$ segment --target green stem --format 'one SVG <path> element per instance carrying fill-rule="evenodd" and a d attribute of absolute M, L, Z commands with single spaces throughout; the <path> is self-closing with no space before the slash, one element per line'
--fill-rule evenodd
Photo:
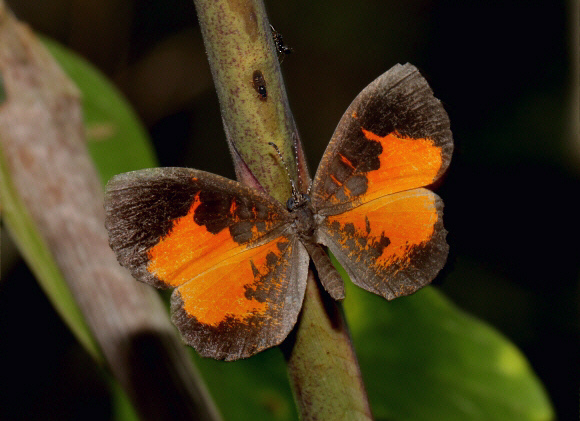
<path fill-rule="evenodd" d="M 269 142 L 276 143 L 284 156 L 293 157 L 292 147 L 295 130 L 269 28 L 262 2 L 253 0 L 194 0 L 221 108 L 222 116 L 229 144 L 232 149 L 238 176 L 246 183 L 253 184 L 247 169 L 272 196 L 283 202 L 291 195 L 291 189 L 285 169 L 277 164 L 276 154 Z M 253 83 L 256 71 L 263 76 L 266 98 L 260 95 Z M 293 167 L 288 169 L 294 177 L 296 170 L 292 159 L 287 159 L 287 164 Z"/>
<path fill-rule="evenodd" d="M 284 203 L 291 193 L 287 172 L 279 163 L 270 142 L 276 143 L 284 157 L 298 157 L 297 163 L 291 158 L 285 159 L 290 175 L 298 181 L 299 187 L 307 185 L 310 181 L 294 122 L 288 103 L 272 38 L 263 3 L 259 0 L 194 0 L 221 108 L 225 129 L 236 167 L 238 178 L 243 182 L 265 190 L 271 195 Z M 343 314 L 339 306 L 326 295 L 310 271 L 302 313 L 296 328 L 282 346 L 288 362 L 289 374 L 299 412 L 304 420 L 367 420 L 372 418 L 363 382 Z M 261 91 L 253 82 L 257 71 L 264 77 L 260 79 Z"/>

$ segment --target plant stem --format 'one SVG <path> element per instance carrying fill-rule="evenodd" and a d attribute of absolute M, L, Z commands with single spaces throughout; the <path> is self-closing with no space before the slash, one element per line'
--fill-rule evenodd
<path fill-rule="evenodd" d="M 241 180 L 258 188 L 262 187 L 278 200 L 285 202 L 291 193 L 288 177 L 284 168 L 277 164 L 277 157 L 274 149 L 268 142 L 276 143 L 284 156 L 292 157 L 293 136 L 296 132 L 290 111 L 277 59 L 271 39 L 271 31 L 266 20 L 264 7 L 261 1 L 232 0 L 195 0 L 195 4 L 214 81 L 220 103 L 225 130 L 236 166 L 237 175 Z M 254 86 L 253 81 L 255 72 L 260 72 L 265 83 L 266 98 L 261 97 Z M 286 159 L 291 176 L 297 175 L 293 159 Z"/>
<path fill-rule="evenodd" d="M 292 115 L 289 108 L 270 28 L 262 0 L 194 0 L 219 100 L 227 138 L 235 162 L 238 179 L 257 188 L 262 188 L 274 197 L 284 203 L 292 192 L 285 168 L 279 164 L 276 153 L 269 142 L 275 143 L 281 151 L 291 177 L 297 179 L 299 189 L 307 186 L 310 180 Z M 310 270 L 304 306 L 296 328 L 282 346 L 288 361 L 288 369 L 299 412 L 304 420 L 367 420 L 372 418 L 363 382 L 341 308 L 321 288 Z M 257 70 L 263 75 L 266 97 L 257 90 L 252 79 Z"/>

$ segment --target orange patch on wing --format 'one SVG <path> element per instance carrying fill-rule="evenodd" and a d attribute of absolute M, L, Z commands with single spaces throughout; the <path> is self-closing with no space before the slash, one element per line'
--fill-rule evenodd
<path fill-rule="evenodd" d="M 233 239 L 228 228 L 225 228 L 215 235 L 209 232 L 205 226 L 194 223 L 194 213 L 200 203 L 197 196 L 187 215 L 175 220 L 171 231 L 148 251 L 149 262 L 146 269 L 167 285 L 173 287 L 179 286 L 215 265 L 246 248 L 246 246 L 236 243 Z M 259 233 L 253 226 L 252 233 L 255 239 Z M 266 222 L 266 231 L 272 226 L 273 222 Z M 235 210 L 235 204 L 231 205 L 230 211 Z"/>
<path fill-rule="evenodd" d="M 247 289 L 255 290 L 261 287 L 265 288 L 269 291 L 275 290 L 285 280 L 267 276 L 279 265 L 286 265 L 290 263 L 280 258 L 289 248 L 284 251 L 279 250 L 278 244 L 288 242 L 286 238 L 280 237 L 278 239 L 227 258 L 206 272 L 201 274 L 178 288 L 186 313 L 194 317 L 201 323 L 215 327 L 228 318 L 234 318 L 239 324 L 257 314 L 265 314 L 271 306 L 275 304 L 274 300 L 261 301 L 255 298 L 246 296 Z M 277 257 L 276 262 L 272 263 L 272 254 Z M 268 285 L 263 285 L 267 277 Z"/>
<path fill-rule="evenodd" d="M 363 134 L 367 139 L 380 142 L 382 146 L 382 152 L 379 157 L 380 163 L 380 169 L 366 173 L 368 181 L 368 189 L 364 197 L 365 202 L 384 195 L 429 185 L 434 182 L 442 164 L 442 149 L 435 145 L 433 140 L 426 138 L 413 139 L 404 137 L 395 131 L 383 137 L 377 135 L 362 128 Z"/>
<path fill-rule="evenodd" d="M 364 204 L 344 213 L 327 217 L 328 224 L 339 223 L 341 235 L 339 241 L 351 258 L 362 250 L 369 250 L 384 237 L 388 238 L 389 244 L 383 250 L 381 255 L 376 259 L 376 263 L 381 266 L 387 266 L 394 261 L 409 264 L 409 251 L 414 246 L 419 246 L 429 241 L 433 234 L 435 224 L 439 218 L 435 202 L 435 194 L 422 188 L 409 191 L 393 194 Z M 367 241 L 362 245 L 356 238 L 363 238 Z M 353 244 L 358 245 L 353 248 Z"/>

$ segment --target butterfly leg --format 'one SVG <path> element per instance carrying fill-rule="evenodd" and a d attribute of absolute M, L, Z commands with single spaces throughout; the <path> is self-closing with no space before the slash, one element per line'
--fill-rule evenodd
<path fill-rule="evenodd" d="M 313 261 L 319 276 L 320 281 L 325 289 L 334 300 L 342 300 L 345 298 L 344 283 L 342 278 L 332 263 L 328 255 L 323 246 L 309 242 L 304 242 L 304 245 Z"/>

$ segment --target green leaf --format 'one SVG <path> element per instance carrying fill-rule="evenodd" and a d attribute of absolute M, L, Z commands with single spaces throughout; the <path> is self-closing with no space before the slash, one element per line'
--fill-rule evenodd
<path fill-rule="evenodd" d="M 409 297 L 400 298 L 390 302 L 354 286 L 349 281 L 344 305 L 374 414 L 379 419 L 406 420 L 523 420 L 546 421 L 553 419 L 553 412 L 548 398 L 541 384 L 520 351 L 504 337 L 491 327 L 460 310 L 433 287 L 428 287 Z"/>
<path fill-rule="evenodd" d="M 139 421 L 138 415 L 133 407 L 129 398 L 118 382 L 112 377 L 107 378 L 110 387 L 111 397 L 112 414 L 111 419 L 114 421 Z"/>
<path fill-rule="evenodd" d="M 79 56 L 54 41 L 44 38 L 43 42 L 60 65 L 81 91 L 86 133 L 89 151 L 99 171 L 102 183 L 105 184 L 113 176 L 119 173 L 157 166 L 157 161 L 147 133 L 134 111 L 115 86 L 98 70 Z"/>
<path fill-rule="evenodd" d="M 278 348 L 272 348 L 245 360 L 227 362 L 205 359 L 195 355 L 195 362 L 201 373 L 225 421 L 257 420 L 292 421 L 298 418 L 289 383 L 285 362 L 281 352 Z"/>

